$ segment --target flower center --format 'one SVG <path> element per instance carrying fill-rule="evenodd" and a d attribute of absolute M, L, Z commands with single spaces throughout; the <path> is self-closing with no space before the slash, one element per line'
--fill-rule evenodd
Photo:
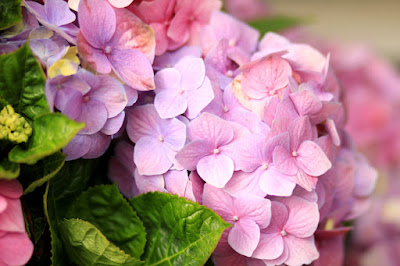
<path fill-rule="evenodd" d="M 229 108 L 226 106 L 224 106 L 223 109 L 225 113 L 229 111 Z"/>
<path fill-rule="evenodd" d="M 219 154 L 220 152 L 221 151 L 217 148 L 213 150 L 214 154 Z"/>
<path fill-rule="evenodd" d="M 181 87 L 178 91 L 179 94 L 183 94 L 184 93 L 184 89 L 182 88 Z"/>
<path fill-rule="evenodd" d="M 83 97 L 83 101 L 84 103 L 88 102 L 90 97 L 87 95 Z"/>
<path fill-rule="evenodd" d="M 280 233 L 283 237 L 287 235 L 287 232 L 284 230 L 283 229 Z"/>
<path fill-rule="evenodd" d="M 189 19 L 190 21 L 194 21 L 195 19 L 195 17 L 193 15 L 189 17 Z"/>
<path fill-rule="evenodd" d="M 230 39 L 228 45 L 229 43 L 229 47 L 234 47 L 236 45 L 236 41 L 234 39 Z"/>
<path fill-rule="evenodd" d="M 228 70 L 226 73 L 226 76 L 229 77 L 233 77 L 233 71 L 232 70 Z"/>
<path fill-rule="evenodd" d="M 295 151 L 293 151 L 292 154 L 293 157 L 297 157 L 298 155 L 299 154 Z"/>
<path fill-rule="evenodd" d="M 110 54 L 112 49 L 110 46 L 106 46 L 104 50 L 104 51 L 106 54 Z"/>
<path fill-rule="evenodd" d="M 234 220 L 232 221 L 238 221 L 239 219 L 239 217 L 235 215 L 235 217 L 234 215 L 232 219 Z"/>
<path fill-rule="evenodd" d="M 263 163 L 261 167 L 264 171 L 265 170 L 269 167 L 268 163 Z"/>
<path fill-rule="evenodd" d="M 159 135 L 161 136 L 158 136 L 158 140 L 159 142 L 163 142 L 164 140 L 163 136 Z"/>

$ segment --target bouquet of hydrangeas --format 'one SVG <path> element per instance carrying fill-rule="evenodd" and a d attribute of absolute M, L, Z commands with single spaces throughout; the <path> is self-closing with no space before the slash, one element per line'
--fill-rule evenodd
<path fill-rule="evenodd" d="M 0 45 L 0 95 L 1 179 L 0 189 L 1 265 L 27 264 L 35 247 L 35 261 L 43 263 L 48 259 L 39 248 L 49 248 L 40 242 L 51 243 L 51 260 L 54 265 L 78 264 L 83 265 L 203 265 L 211 255 L 214 265 L 265 265 L 340 264 L 343 258 L 344 236 L 351 228 L 346 221 L 353 220 L 366 210 L 378 174 L 355 149 L 351 137 L 345 132 L 346 114 L 343 92 L 329 64 L 330 58 L 307 44 L 293 43 L 272 31 L 261 37 L 257 30 L 221 11 L 221 1 L 158 0 L 148 1 L 83 0 L 77 1 L 47 0 L 43 2 L 25 1 L 7 4 L 8 21 L 0 25 L 4 29 Z M 26 200 L 24 204 L 26 231 L 19 197 L 24 193 Z"/>

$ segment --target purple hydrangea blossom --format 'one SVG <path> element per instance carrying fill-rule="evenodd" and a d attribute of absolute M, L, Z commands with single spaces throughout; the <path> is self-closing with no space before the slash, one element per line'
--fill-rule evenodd
<path fill-rule="evenodd" d="M 180 61 L 172 68 L 167 68 L 160 71 L 155 75 L 156 91 L 156 96 L 154 100 L 154 104 L 161 118 L 172 118 L 181 114 L 185 113 L 188 118 L 191 119 L 195 118 L 201 111 L 205 107 L 210 103 L 214 96 L 211 84 L 205 73 L 205 66 L 203 60 L 200 58 L 185 58 Z"/>
<path fill-rule="evenodd" d="M 132 13 L 124 9 L 113 8 L 106 0 L 82 0 L 79 5 L 78 16 L 79 22 L 81 27 L 78 36 L 78 48 L 80 53 L 87 62 L 98 72 L 102 74 L 109 74 L 113 69 L 119 77 L 130 86 L 139 90 L 150 90 L 154 89 L 154 76 L 151 64 L 154 58 L 155 43 L 153 33 L 150 27 L 144 23 Z"/>
<path fill-rule="evenodd" d="M 140 175 L 161 175 L 168 171 L 173 165 L 175 154 L 184 146 L 186 139 L 186 125 L 182 122 L 175 118 L 169 119 L 161 119 L 152 103 L 135 107 L 128 111 L 127 120 L 127 132 L 130 139 L 135 143 L 134 160 Z"/>

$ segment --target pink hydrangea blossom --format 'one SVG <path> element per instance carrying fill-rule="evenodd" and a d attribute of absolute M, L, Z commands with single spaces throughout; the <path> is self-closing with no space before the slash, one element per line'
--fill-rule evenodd
<path fill-rule="evenodd" d="M 23 193 L 23 188 L 17 180 L 0 180 L 0 265 L 25 265 L 30 259 L 33 253 L 34 247 L 33 243 L 31 242 L 25 229 L 25 224 L 20 199 Z"/>

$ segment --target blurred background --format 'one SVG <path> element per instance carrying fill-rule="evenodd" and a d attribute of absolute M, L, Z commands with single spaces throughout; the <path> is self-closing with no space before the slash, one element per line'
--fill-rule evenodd
<path fill-rule="evenodd" d="M 400 66 L 400 0 L 298 0 L 268 0 L 267 2 L 271 13 L 282 14 L 306 19 L 305 29 L 322 37 L 337 40 L 343 43 L 362 42 L 367 44 L 378 53 Z"/>

